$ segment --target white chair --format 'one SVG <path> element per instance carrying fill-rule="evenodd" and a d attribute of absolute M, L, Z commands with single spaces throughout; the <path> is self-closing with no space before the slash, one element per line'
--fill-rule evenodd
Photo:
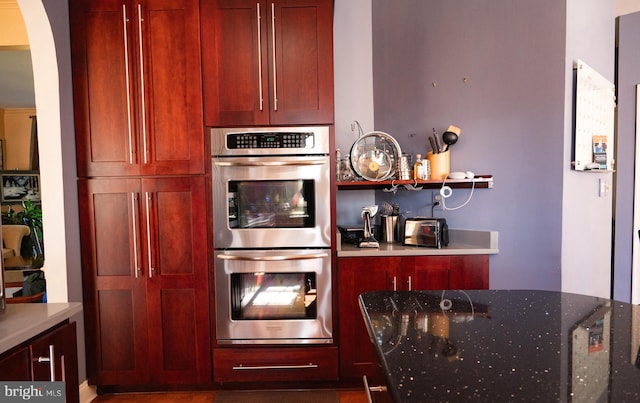
<path fill-rule="evenodd" d="M 2 225 L 3 256 L 3 258 L 14 256 L 20 256 L 21 244 L 24 237 L 30 235 L 31 231 L 29 227 L 25 225 Z"/>

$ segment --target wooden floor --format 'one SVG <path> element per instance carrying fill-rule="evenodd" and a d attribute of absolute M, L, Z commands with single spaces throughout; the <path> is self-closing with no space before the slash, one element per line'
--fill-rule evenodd
<path fill-rule="evenodd" d="M 202 392 L 178 392 L 156 393 L 143 393 L 115 394 L 101 395 L 94 399 L 91 403 L 152 403 L 171 403 L 175 402 L 186 403 L 210 403 L 214 401 L 216 391 L 204 391 Z M 356 390 L 342 390 L 338 392 L 340 403 L 367 403 L 368 401 L 364 391 Z"/>

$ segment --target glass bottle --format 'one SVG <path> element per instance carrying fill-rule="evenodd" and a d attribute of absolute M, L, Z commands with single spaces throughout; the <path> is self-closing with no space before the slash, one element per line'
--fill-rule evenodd
<path fill-rule="evenodd" d="M 413 167 L 413 179 L 415 180 L 419 180 L 423 179 L 424 175 L 424 168 L 422 162 L 422 158 L 421 154 L 416 154 L 416 160 Z"/>

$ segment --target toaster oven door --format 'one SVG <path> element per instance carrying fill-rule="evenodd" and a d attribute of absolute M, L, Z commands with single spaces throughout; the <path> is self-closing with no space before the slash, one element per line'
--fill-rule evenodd
<path fill-rule="evenodd" d="M 430 219 L 407 219 L 405 222 L 405 227 L 403 245 L 426 246 L 440 248 L 441 246 L 441 237 L 440 224 L 438 220 Z"/>

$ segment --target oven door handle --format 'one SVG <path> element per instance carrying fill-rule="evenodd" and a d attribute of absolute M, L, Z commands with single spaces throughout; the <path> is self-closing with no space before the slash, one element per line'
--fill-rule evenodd
<path fill-rule="evenodd" d="M 279 261 L 296 260 L 317 259 L 329 257 L 327 253 L 310 253 L 312 254 L 298 255 L 273 255 L 263 256 L 241 255 L 237 255 L 221 254 L 217 255 L 217 258 L 225 260 L 252 261 Z"/>
<path fill-rule="evenodd" d="M 247 166 L 251 167 L 272 166 L 304 166 L 323 165 L 327 163 L 326 159 L 315 159 L 317 160 L 279 161 L 224 161 L 214 160 L 214 164 L 218 166 L 224 166 L 228 167 L 233 166 Z"/>

